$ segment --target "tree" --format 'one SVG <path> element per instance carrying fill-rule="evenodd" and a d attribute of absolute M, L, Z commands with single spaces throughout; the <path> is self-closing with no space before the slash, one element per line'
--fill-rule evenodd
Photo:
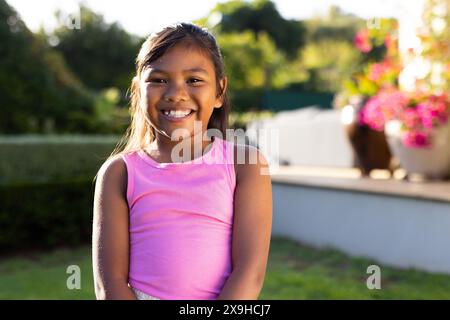
<path fill-rule="evenodd" d="M 337 6 L 330 6 L 327 14 L 323 16 L 319 16 L 303 21 L 306 28 L 306 43 L 299 52 L 298 56 L 291 64 L 297 68 L 291 70 L 303 70 L 307 75 L 305 79 L 298 84 L 303 90 L 312 91 L 318 91 L 335 92 L 341 89 L 343 81 L 348 78 L 360 62 L 359 54 L 353 43 L 354 37 L 360 27 L 365 26 L 365 20 L 344 12 Z"/>
<path fill-rule="evenodd" d="M 257 38 L 250 30 L 242 33 L 231 33 L 218 35 L 217 40 L 223 54 L 225 62 L 227 74 L 230 79 L 230 89 L 233 90 L 237 89 L 266 88 L 272 87 L 273 83 L 271 83 L 272 78 L 271 75 L 277 68 L 283 58 L 277 50 L 271 38 L 265 33 L 260 33 Z"/>
<path fill-rule="evenodd" d="M 249 30 L 258 36 L 262 32 L 266 32 L 273 40 L 278 48 L 281 50 L 290 58 L 295 56 L 299 48 L 304 44 L 305 32 L 306 31 L 301 21 L 284 19 L 279 13 L 274 3 L 267 0 L 256 0 L 252 2 L 245 2 L 237 0 L 233 0 L 225 3 L 220 3 L 211 11 L 210 15 L 220 13 L 222 17 L 219 27 L 221 33 L 238 32 Z"/>
<path fill-rule="evenodd" d="M 62 53 L 69 66 L 88 87 L 99 90 L 110 87 L 118 87 L 124 94 L 129 86 L 134 72 L 134 63 L 141 43 L 143 39 L 129 34 L 117 23 L 108 24 L 104 20 L 103 16 L 94 12 L 87 7 L 83 5 L 80 8 L 80 20 L 81 28 L 72 30 L 63 25 L 57 27 L 51 36 L 56 38 L 58 43 L 54 48 Z M 56 12 L 57 16 L 61 15 L 61 12 Z"/>
<path fill-rule="evenodd" d="M 64 130 L 70 120 L 70 116 L 75 112 L 89 112 L 92 107 L 92 100 L 90 95 L 76 78 L 67 68 L 61 54 L 49 49 L 46 43 L 29 31 L 15 10 L 8 5 L 4 0 L 0 0 L 0 132 L 9 133 L 42 132 L 46 130 Z"/>
<path fill-rule="evenodd" d="M 348 78 L 357 66 L 359 58 L 359 53 L 350 42 L 339 40 L 322 40 L 317 42 L 309 42 L 302 51 L 299 58 L 300 64 L 306 71 L 309 75 L 308 79 L 304 84 L 304 89 L 309 91 L 328 92 L 336 92 L 341 90 L 343 81 Z"/>
<path fill-rule="evenodd" d="M 340 40 L 351 43 L 356 32 L 366 25 L 366 21 L 352 14 L 348 14 L 344 12 L 337 6 L 330 6 L 328 14 L 324 16 L 320 16 L 306 20 L 305 21 L 306 34 L 307 42 L 318 42 L 324 40 L 329 40 L 333 41 Z"/>

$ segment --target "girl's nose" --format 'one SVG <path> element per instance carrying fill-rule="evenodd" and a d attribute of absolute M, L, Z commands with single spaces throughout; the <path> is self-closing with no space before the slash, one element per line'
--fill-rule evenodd
<path fill-rule="evenodd" d="M 188 100 L 188 94 L 184 85 L 184 84 L 173 82 L 172 82 L 167 86 L 167 90 L 165 92 L 163 97 L 165 101 L 172 102 L 184 101 Z"/>

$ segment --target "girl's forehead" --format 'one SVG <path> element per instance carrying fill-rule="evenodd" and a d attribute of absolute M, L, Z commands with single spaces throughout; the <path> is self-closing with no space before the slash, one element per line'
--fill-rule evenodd
<path fill-rule="evenodd" d="M 147 68 L 168 69 L 167 71 L 175 70 L 179 70 L 202 68 L 209 72 L 214 72 L 214 66 L 208 53 L 201 49 L 197 47 L 190 45 L 178 45 L 167 50 L 161 57 L 154 61 L 148 64 Z"/>

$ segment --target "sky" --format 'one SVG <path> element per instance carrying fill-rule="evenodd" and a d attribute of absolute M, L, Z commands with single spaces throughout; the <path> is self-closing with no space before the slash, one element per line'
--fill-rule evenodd
<path fill-rule="evenodd" d="M 128 0 L 124 1 L 114 0 L 82 0 L 86 5 L 104 16 L 107 22 L 118 22 L 129 32 L 137 35 L 144 36 L 168 24 L 184 21 L 191 21 L 206 16 L 216 3 L 225 1 L 203 0 L 193 0 L 189 1 L 183 0 Z M 422 0 L 304 0 L 273 0 L 282 16 L 287 19 L 303 19 L 326 13 L 330 5 L 339 5 L 345 12 L 353 13 L 367 19 L 386 16 L 397 17 L 403 14 L 417 2 Z M 56 8 L 68 13 L 77 12 L 79 0 L 43 0 L 39 1 L 25 0 L 6 0 L 8 4 L 15 8 L 27 25 L 33 31 L 37 31 L 42 24 L 48 32 L 58 23 L 53 14 Z"/>

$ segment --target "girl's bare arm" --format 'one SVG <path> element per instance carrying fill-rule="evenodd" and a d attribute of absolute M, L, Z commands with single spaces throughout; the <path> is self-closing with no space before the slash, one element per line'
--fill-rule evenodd
<path fill-rule="evenodd" d="M 242 300 L 257 299 L 263 286 L 268 258 L 271 234 L 272 218 L 272 197 L 271 180 L 268 174 L 268 163 L 258 150 L 249 146 L 244 146 L 247 160 L 250 152 L 257 152 L 257 163 L 236 164 L 237 180 L 234 200 L 235 206 L 232 245 L 232 255 L 233 271 L 224 286 L 218 299 L 231 300 L 237 299 Z"/>
<path fill-rule="evenodd" d="M 94 283 L 95 283 L 95 291 L 97 299 L 137 299 L 128 284 L 129 256 L 129 215 L 126 197 L 127 173 L 126 165 L 120 157 L 116 156 L 103 164 L 98 173 L 96 182 L 94 199 L 93 236 L 92 243 Z"/>

